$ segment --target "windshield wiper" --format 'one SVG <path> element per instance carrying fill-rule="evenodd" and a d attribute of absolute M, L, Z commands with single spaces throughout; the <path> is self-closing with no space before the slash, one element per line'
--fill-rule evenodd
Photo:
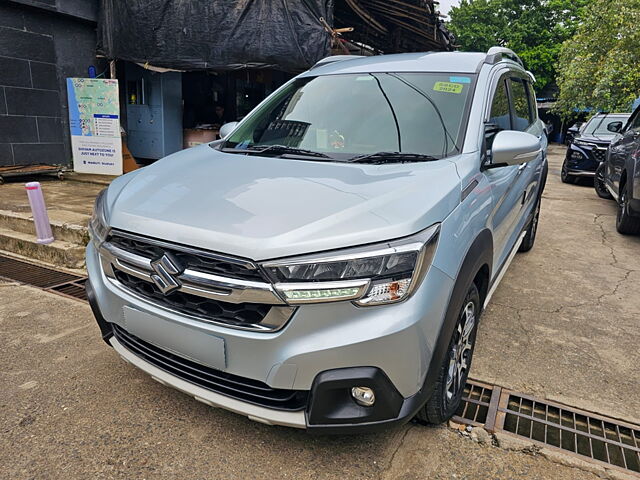
<path fill-rule="evenodd" d="M 322 158 L 331 158 L 330 156 L 323 153 L 310 150 L 297 148 L 284 145 L 274 144 L 275 145 L 261 146 L 257 146 L 251 145 L 244 148 L 223 148 L 222 151 L 229 153 L 239 153 L 261 155 L 261 154 L 270 153 L 278 155 L 285 154 L 289 154 Z"/>
<path fill-rule="evenodd" d="M 374 153 L 357 156 L 346 161 L 349 163 L 371 163 L 375 164 L 394 163 L 430 161 L 440 160 L 438 158 L 430 155 L 414 153 L 394 152 L 377 152 Z"/>

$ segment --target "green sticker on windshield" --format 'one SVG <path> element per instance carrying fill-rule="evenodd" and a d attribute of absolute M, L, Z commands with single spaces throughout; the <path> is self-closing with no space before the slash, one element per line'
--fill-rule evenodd
<path fill-rule="evenodd" d="M 435 83 L 433 90 L 442 92 L 459 94 L 462 93 L 463 88 L 462 84 L 458 83 L 446 82 L 440 81 Z"/>

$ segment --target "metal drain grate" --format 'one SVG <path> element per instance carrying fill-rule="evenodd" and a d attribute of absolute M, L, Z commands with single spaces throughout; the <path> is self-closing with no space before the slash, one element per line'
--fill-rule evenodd
<path fill-rule="evenodd" d="M 547 447 L 553 447 L 574 455 L 604 464 L 609 467 L 640 473 L 640 426 L 631 424 L 559 404 L 468 379 L 462 398 L 462 403 L 453 420 L 459 423 L 483 427 L 490 432 L 503 431 Z"/>
<path fill-rule="evenodd" d="M 496 426 L 507 432 L 536 441 L 545 445 L 554 447 L 602 462 L 636 472 L 640 472 L 640 427 L 550 402 L 543 401 L 526 395 L 509 392 L 500 401 Z"/>
<path fill-rule="evenodd" d="M 57 293 L 70 297 L 86 301 L 88 300 L 85 288 L 86 278 L 82 278 L 78 280 L 70 283 L 66 283 L 61 285 L 55 286 L 50 289 Z"/>
<path fill-rule="evenodd" d="M 475 381 L 469 380 L 466 385 L 462 397 L 462 401 L 460 406 L 453 419 L 455 421 L 476 426 L 485 426 L 487 421 L 493 393 L 495 387 Z M 495 410 L 493 414 L 495 418 Z"/>
<path fill-rule="evenodd" d="M 25 284 L 37 287 L 72 298 L 83 300 L 87 300 L 84 284 L 87 278 L 48 268 L 33 264 L 13 258 L 0 255 L 0 278 Z"/>
<path fill-rule="evenodd" d="M 47 288 L 67 282 L 77 280 L 81 277 L 52 269 L 32 264 L 9 257 L 0 256 L 0 277 L 42 288 Z"/>

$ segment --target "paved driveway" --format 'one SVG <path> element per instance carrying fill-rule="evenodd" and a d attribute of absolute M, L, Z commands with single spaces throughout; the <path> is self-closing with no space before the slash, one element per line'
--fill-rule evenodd
<path fill-rule="evenodd" d="M 444 427 L 430 428 L 412 425 L 378 435 L 343 437 L 317 437 L 290 429 L 266 426 L 224 411 L 211 408 L 159 384 L 123 361 L 101 341 L 87 305 L 28 287 L 0 283 L 0 329 L 4 343 L 0 351 L 0 478 L 15 479 L 125 478 L 232 479 L 317 478 L 490 479 L 596 479 L 591 473 L 550 462 L 544 458 L 475 443 Z M 559 184 L 559 158 L 553 157 L 538 241 L 532 253 L 517 256 L 484 317 L 472 375 L 477 378 L 630 419 L 639 412 L 638 317 L 640 296 L 633 289 L 640 279 L 639 240 L 618 236 L 613 227 L 614 204 L 598 199 L 590 188 Z"/>

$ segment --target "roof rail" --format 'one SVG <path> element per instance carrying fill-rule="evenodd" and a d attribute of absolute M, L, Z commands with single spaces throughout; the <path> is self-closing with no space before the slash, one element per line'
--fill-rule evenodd
<path fill-rule="evenodd" d="M 331 63 L 363 57 L 362 55 L 332 55 L 334 56 L 329 56 L 322 59 L 315 63 L 309 70 L 322 66 L 327 65 Z"/>
<path fill-rule="evenodd" d="M 485 63 L 492 65 L 506 58 L 507 59 L 517 63 L 524 68 L 524 64 L 517 54 L 510 49 L 503 47 L 498 47 L 496 46 L 489 49 L 486 56 Z"/>

